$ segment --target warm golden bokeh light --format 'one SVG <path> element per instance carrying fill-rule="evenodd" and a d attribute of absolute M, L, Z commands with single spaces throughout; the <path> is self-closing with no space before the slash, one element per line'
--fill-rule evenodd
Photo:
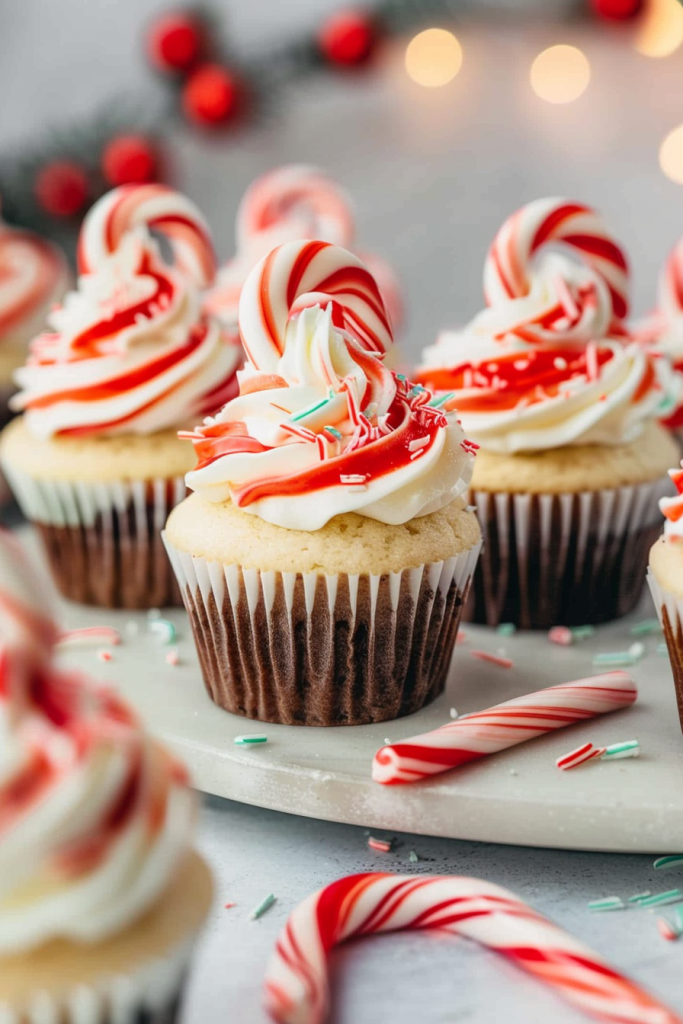
<path fill-rule="evenodd" d="M 683 123 L 670 132 L 665 138 L 660 146 L 659 155 L 660 167 L 667 178 L 678 184 L 683 184 Z"/>
<path fill-rule="evenodd" d="M 442 29 L 434 28 L 423 31 L 415 36 L 408 45 L 405 56 L 406 70 L 411 79 L 422 86 L 434 88 L 445 85 L 457 75 L 461 67 L 463 57 L 462 48 L 458 40 L 452 33 Z"/>
<path fill-rule="evenodd" d="M 671 55 L 683 42 L 683 7 L 678 0 L 648 0 L 638 31 L 635 44 L 638 51 L 647 57 L 662 58 Z"/>
<path fill-rule="evenodd" d="M 531 68 L 530 77 L 532 89 L 542 99 L 555 104 L 570 103 L 582 95 L 590 82 L 590 66 L 587 58 L 577 47 L 566 45 L 555 45 L 541 52 L 534 60 Z"/>

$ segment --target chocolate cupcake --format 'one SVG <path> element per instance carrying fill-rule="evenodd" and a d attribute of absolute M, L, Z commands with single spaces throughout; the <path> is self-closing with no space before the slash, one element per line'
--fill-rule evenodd
<path fill-rule="evenodd" d="M 54 664 L 52 648 L 59 632 L 42 596 L 45 588 L 30 576 L 12 537 L 0 535 L 0 853 L 0 1019 L 21 1024 L 50 1020 L 66 1024 L 143 1024 L 148 1021 L 175 1022 L 195 942 L 211 904 L 212 886 L 207 865 L 189 848 L 197 806 L 184 769 L 149 737 L 132 712 L 114 693 Z"/>
<path fill-rule="evenodd" d="M 111 607 L 144 608 L 181 602 L 160 541 L 160 531 L 171 508 L 185 496 L 184 473 L 192 466 L 191 452 L 177 437 L 177 429 L 218 408 L 237 390 L 235 371 L 242 358 L 240 346 L 228 341 L 217 322 L 201 313 L 201 288 L 212 280 L 215 266 L 210 239 L 198 210 L 188 200 L 169 189 L 155 185 L 115 189 L 94 206 L 84 222 L 79 245 L 80 276 L 77 288 L 49 318 L 50 329 L 33 340 L 29 360 L 15 375 L 21 390 L 12 403 L 23 415 L 8 426 L 0 440 L 0 461 L 22 510 L 42 534 L 55 580 L 63 595 L 75 601 Z M 149 228 L 165 234 L 173 247 L 175 264 L 164 261 Z"/>
<path fill-rule="evenodd" d="M 649 550 L 659 531 L 657 501 L 670 487 L 665 471 L 677 447 L 657 420 L 671 405 L 672 371 L 664 359 L 654 359 L 628 336 L 624 323 L 628 310 L 628 271 L 625 257 L 592 210 L 575 203 L 550 198 L 529 204 L 504 223 L 486 259 L 484 282 L 487 307 L 464 330 L 445 332 L 424 354 L 416 379 L 440 391 L 441 408 L 457 407 L 466 435 L 479 445 L 469 498 L 477 507 L 485 544 L 469 613 L 475 621 L 492 625 L 507 621 L 529 629 L 603 622 L 629 612 L 640 598 Z"/>
<path fill-rule="evenodd" d="M 681 468 L 669 471 L 677 492 L 676 497 L 665 497 L 660 502 L 660 507 L 665 519 L 664 533 L 651 549 L 649 559 L 648 582 L 665 637 L 672 668 L 680 720 L 683 730 L 683 463 Z"/>
<path fill-rule="evenodd" d="M 374 278 L 352 254 L 321 242 L 293 242 L 272 251 L 248 277 L 240 301 L 240 329 L 249 362 L 240 375 L 240 396 L 191 434 L 199 461 L 186 482 L 195 493 L 172 512 L 164 537 L 189 612 L 207 690 L 214 701 L 231 712 L 271 722 L 326 726 L 384 721 L 416 711 L 443 691 L 461 613 L 480 548 L 480 530 L 463 500 L 474 459 L 456 418 L 431 405 L 432 394 L 386 368 L 381 358 L 393 339 Z"/>

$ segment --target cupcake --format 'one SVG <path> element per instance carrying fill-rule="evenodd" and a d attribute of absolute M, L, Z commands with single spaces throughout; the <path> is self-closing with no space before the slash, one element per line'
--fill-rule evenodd
<path fill-rule="evenodd" d="M 334 180 L 318 168 L 304 165 L 286 165 L 265 173 L 253 181 L 242 198 L 237 214 L 235 243 L 236 255 L 219 270 L 215 287 L 206 296 L 206 310 L 220 320 L 226 330 L 237 336 L 239 299 L 242 287 L 250 271 L 273 248 L 286 242 L 304 239 L 319 239 L 357 251 L 355 243 L 356 229 L 353 205 L 349 196 Z M 399 282 L 392 267 L 378 255 L 357 252 L 379 286 L 388 315 L 395 331 L 403 320 L 403 304 Z"/>
<path fill-rule="evenodd" d="M 64 1024 L 140 1024 L 144 1021 L 174 1022 L 194 944 L 210 906 L 212 886 L 208 868 L 189 846 L 196 808 L 184 768 L 151 740 L 129 707 L 110 691 L 55 665 L 52 646 L 58 633 L 39 582 L 27 576 L 20 550 L 3 535 L 0 539 L 0 1005 L 0 1020 L 21 1024 L 54 1020 Z"/>
<path fill-rule="evenodd" d="M 239 324 L 248 362 L 240 375 L 240 395 L 188 436 L 194 443 L 199 464 L 185 479 L 194 493 L 171 513 L 164 536 L 191 621 L 206 686 L 211 699 L 230 712 L 270 722 L 325 726 L 380 722 L 414 712 L 443 692 L 460 617 L 480 547 L 480 527 L 463 500 L 472 473 L 472 452 L 455 417 L 432 405 L 432 393 L 384 367 L 382 356 L 393 340 L 376 282 L 355 256 L 325 242 L 290 242 L 272 251 L 250 274 L 241 293 Z"/>
<path fill-rule="evenodd" d="M 649 559 L 648 582 L 664 633 L 671 662 L 681 725 L 683 730 L 683 462 L 681 468 L 669 471 L 677 492 L 676 497 L 665 497 L 660 500 L 660 507 L 665 519 L 664 533 L 651 548 Z"/>
<path fill-rule="evenodd" d="M 640 597 L 650 547 L 659 532 L 657 501 L 668 489 L 666 470 L 677 448 L 657 419 L 671 403 L 672 372 L 662 359 L 655 360 L 627 335 L 624 323 L 628 310 L 628 270 L 624 255 L 593 211 L 576 203 L 548 198 L 529 204 L 506 221 L 491 247 L 485 264 L 484 287 L 487 308 L 462 330 L 444 332 L 424 354 L 416 379 L 439 391 L 443 409 L 456 405 L 466 433 L 479 448 L 469 499 L 476 504 L 484 538 L 484 551 L 473 589 L 472 618 L 481 623 L 513 622 L 525 629 L 602 622 L 630 612 Z"/>
<path fill-rule="evenodd" d="M 201 288 L 212 281 L 214 262 L 212 246 L 200 214 L 188 200 L 161 185 L 116 188 L 89 211 L 78 242 L 80 275 L 77 288 L 49 318 L 49 330 L 33 340 L 29 361 L 15 373 L 20 390 L 12 406 L 24 414 L 5 429 L 0 440 L 0 461 L 21 508 L 42 535 L 57 586 L 69 600 L 109 607 L 144 608 L 180 602 L 158 535 L 171 508 L 186 495 L 183 477 L 192 464 L 191 451 L 177 439 L 177 429 L 218 408 L 237 390 L 236 370 L 242 359 L 240 346 L 228 340 L 217 322 L 201 312 Z M 166 236 L 176 259 L 172 265 L 163 259 L 150 228 Z"/>
<path fill-rule="evenodd" d="M 0 428 L 10 419 L 9 399 L 14 392 L 13 374 L 26 358 L 28 343 L 44 326 L 47 314 L 53 305 L 62 299 L 68 285 L 68 270 L 65 258 L 55 246 L 31 232 L 12 228 L 0 219 Z"/>

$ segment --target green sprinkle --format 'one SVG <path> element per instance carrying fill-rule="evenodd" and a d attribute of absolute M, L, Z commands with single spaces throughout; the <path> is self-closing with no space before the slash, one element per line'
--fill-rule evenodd
<path fill-rule="evenodd" d="M 650 635 L 661 632 L 661 626 L 659 620 L 656 618 L 649 618 L 634 624 L 630 629 L 629 632 L 631 636 L 643 636 Z"/>
<path fill-rule="evenodd" d="M 434 397 L 428 404 L 432 407 L 437 408 L 441 406 L 447 402 L 455 396 L 455 392 L 451 391 Z"/>
<path fill-rule="evenodd" d="M 658 894 L 652 895 L 639 901 L 639 905 L 645 907 L 660 905 L 672 902 L 677 902 L 683 899 L 683 893 L 680 889 L 676 888 Z"/>
<path fill-rule="evenodd" d="M 512 636 L 516 633 L 517 629 L 516 625 L 513 623 L 501 623 L 497 628 L 496 633 L 501 636 L 508 637 Z"/>
<path fill-rule="evenodd" d="M 174 624 L 170 620 L 162 618 L 150 620 L 148 625 L 149 631 L 160 636 L 165 644 L 172 644 L 176 642 L 177 634 Z"/>
<path fill-rule="evenodd" d="M 663 856 L 658 858 L 654 861 L 653 866 L 656 869 L 660 869 L 682 865 L 683 863 L 683 855 L 671 855 L 667 856 Z"/>
<path fill-rule="evenodd" d="M 234 738 L 234 744 L 241 745 L 262 744 L 267 742 L 267 734 L 252 734 L 250 735 L 240 735 Z"/>
<path fill-rule="evenodd" d="M 593 636 L 595 632 L 594 626 L 588 625 L 582 625 L 584 626 L 572 627 L 571 630 L 572 634 L 576 640 L 581 640 L 589 638 Z"/>
<path fill-rule="evenodd" d="M 411 850 L 409 854 L 409 861 L 412 863 L 417 863 L 419 862 L 419 858 L 415 851 Z"/>
<path fill-rule="evenodd" d="M 326 432 L 333 435 L 336 439 L 342 441 L 343 437 L 342 433 L 334 427 L 330 426 L 331 425 L 327 425 L 322 428 Z"/>
<path fill-rule="evenodd" d="M 622 652 L 606 652 L 600 653 L 594 656 L 592 662 L 593 666 L 599 667 L 618 666 L 628 666 L 636 664 L 638 659 L 627 650 Z"/>
<path fill-rule="evenodd" d="M 636 894 L 628 898 L 628 903 L 633 903 L 640 904 L 644 900 L 651 896 L 651 891 L 648 890 L 641 893 Z"/>
<path fill-rule="evenodd" d="M 625 905 L 620 897 L 616 896 L 612 896 L 589 902 L 588 905 L 589 910 L 595 912 L 599 912 L 623 909 Z"/>
<path fill-rule="evenodd" d="M 405 375 L 397 372 L 396 377 L 397 379 L 405 382 L 407 379 Z"/>
<path fill-rule="evenodd" d="M 290 416 L 290 422 L 297 422 L 320 409 L 328 403 L 329 399 L 326 398 L 306 408 L 295 415 Z"/>
<path fill-rule="evenodd" d="M 271 908 L 276 901 L 276 896 L 272 893 L 270 893 L 252 911 L 250 915 L 250 920 L 258 920 L 265 912 Z"/>
<path fill-rule="evenodd" d="M 604 752 L 601 756 L 601 760 L 610 760 L 637 757 L 640 755 L 639 741 L 636 739 L 625 741 L 607 746 Z"/>

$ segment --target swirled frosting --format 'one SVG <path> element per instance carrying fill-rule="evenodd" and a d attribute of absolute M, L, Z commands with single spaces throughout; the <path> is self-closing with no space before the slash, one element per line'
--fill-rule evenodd
<path fill-rule="evenodd" d="M 0 561 L 5 572 L 0 581 L 0 955 L 22 953 L 55 939 L 96 943 L 127 927 L 140 917 L 162 893 L 188 847 L 194 816 L 194 801 L 184 769 L 152 741 L 130 709 L 112 693 L 71 672 L 58 670 L 51 659 L 53 638 L 44 626 L 50 622 L 41 608 L 34 612 L 24 603 L 26 584 L 17 572 L 22 566 L 15 554 L 5 558 L 7 542 L 0 537 Z"/>
<path fill-rule="evenodd" d="M 660 509 L 665 518 L 664 533 L 665 540 L 669 542 L 683 543 L 683 461 L 680 467 L 669 471 L 669 475 L 675 485 L 677 493 L 675 497 L 664 497 L 660 499 L 659 504 Z"/>
<path fill-rule="evenodd" d="M 305 307 L 288 322 L 283 350 L 276 364 L 262 370 L 249 363 L 240 374 L 240 395 L 191 434 L 199 460 L 197 468 L 186 476 L 188 486 L 210 501 L 232 500 L 238 507 L 280 527 L 316 531 L 336 515 L 352 511 L 389 524 L 399 524 L 441 508 L 467 489 L 473 465 L 472 446 L 467 442 L 454 413 L 447 414 L 433 404 L 432 393 L 387 369 L 378 355 L 365 349 L 349 332 L 335 324 L 333 302 Z M 246 311 L 241 305 L 240 322 Z"/>
<path fill-rule="evenodd" d="M 657 310 L 634 329 L 644 347 L 653 355 L 671 363 L 677 375 L 671 386 L 674 393 L 673 407 L 664 417 L 664 424 L 673 429 L 683 428 L 683 239 L 672 250 L 662 270 L 659 281 Z"/>
<path fill-rule="evenodd" d="M 0 221 L 0 343 L 23 346 L 43 327 L 46 315 L 52 304 L 60 300 L 67 286 L 68 276 L 66 261 L 58 249 L 43 239 L 29 232 L 12 228 Z"/>
<path fill-rule="evenodd" d="M 187 275 L 162 261 L 157 245 L 143 226 L 126 233 L 116 249 L 104 256 L 96 270 L 79 278 L 78 287 L 49 318 L 50 331 L 35 338 L 27 364 L 15 374 L 20 390 L 14 401 L 14 408 L 25 411 L 27 426 L 38 436 L 134 433 L 147 434 L 181 425 L 220 407 L 237 389 L 235 372 L 243 357 L 238 344 L 229 341 L 216 321 L 202 314 L 200 291 Z"/>
<path fill-rule="evenodd" d="M 440 391 L 450 392 L 444 406 L 456 405 L 467 434 L 488 450 L 510 453 L 581 444 L 619 444 L 637 438 L 646 422 L 671 408 L 674 390 L 668 365 L 652 357 L 627 336 L 622 319 L 627 311 L 625 258 L 608 238 L 595 214 L 583 207 L 560 200 L 542 200 L 523 209 L 504 224 L 487 258 L 484 282 L 488 305 L 464 330 L 443 332 L 432 347 L 425 350 L 416 379 Z M 550 242 L 563 248 L 561 252 L 547 249 Z"/>

